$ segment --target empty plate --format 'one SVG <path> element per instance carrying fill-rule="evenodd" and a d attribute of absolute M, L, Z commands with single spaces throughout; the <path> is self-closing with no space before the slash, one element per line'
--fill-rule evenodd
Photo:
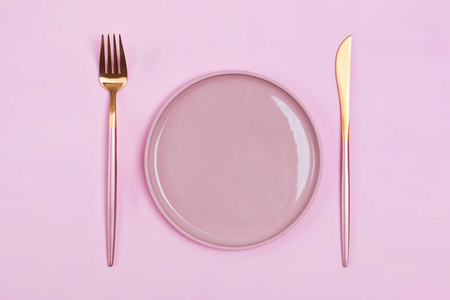
<path fill-rule="evenodd" d="M 186 236 L 202 244 L 221 249 L 243 249 L 259 246 L 275 239 L 293 227 L 310 206 L 319 184 L 322 163 L 320 142 L 317 130 L 309 114 L 297 98 L 289 91 L 277 83 L 260 75 L 244 72 L 221 72 L 204 76 L 193 81 L 174 94 L 161 109 L 152 126 L 148 137 L 145 156 L 146 177 L 153 198 L 160 211 L 173 226 Z"/>

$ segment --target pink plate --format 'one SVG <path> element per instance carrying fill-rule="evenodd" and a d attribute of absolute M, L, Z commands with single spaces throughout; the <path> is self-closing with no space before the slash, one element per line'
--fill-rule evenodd
<path fill-rule="evenodd" d="M 172 225 L 186 236 L 202 244 L 221 249 L 243 249 L 259 246 L 275 239 L 292 228 L 308 209 L 319 185 L 322 161 L 320 142 L 317 130 L 308 112 L 294 95 L 276 82 L 262 76 L 245 72 L 221 72 L 207 75 L 193 81 L 174 94 L 160 111 L 153 124 L 148 137 L 145 156 L 146 177 L 153 198 L 161 212 Z"/>

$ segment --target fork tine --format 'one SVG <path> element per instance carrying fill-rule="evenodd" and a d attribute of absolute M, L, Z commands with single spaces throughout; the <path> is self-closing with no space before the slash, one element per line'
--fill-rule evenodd
<path fill-rule="evenodd" d="M 122 43 L 121 36 L 119 33 L 119 42 L 120 60 L 120 70 L 121 74 L 125 75 L 126 77 L 127 73 L 127 69 L 125 56 Z"/>
<path fill-rule="evenodd" d="M 100 57 L 99 64 L 99 72 L 100 74 L 104 74 L 105 72 L 105 62 L 104 45 L 104 37 L 102 34 L 101 43 Z"/>
<path fill-rule="evenodd" d="M 115 74 L 119 74 L 118 61 L 117 51 L 115 35 L 114 33 L 113 38 L 113 43 L 114 59 L 114 72 Z"/>
<path fill-rule="evenodd" d="M 107 69 L 108 74 L 112 74 L 113 73 L 111 61 L 111 52 L 110 41 L 110 37 L 108 33 L 108 52 L 107 67 L 108 71 Z"/>

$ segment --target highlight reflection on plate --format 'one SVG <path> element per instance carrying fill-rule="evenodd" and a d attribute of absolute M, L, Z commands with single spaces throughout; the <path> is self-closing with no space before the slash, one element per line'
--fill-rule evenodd
<path fill-rule="evenodd" d="M 275 239 L 290 229 L 303 215 L 310 205 L 319 185 L 321 166 L 321 153 L 319 137 L 313 121 L 306 110 L 294 95 L 273 81 L 259 75 L 245 72 L 222 72 L 204 76 L 190 83 L 173 95 L 159 113 L 150 130 L 145 155 L 145 164 L 147 180 L 153 198 L 161 212 L 172 225 L 189 238 L 209 246 L 224 249 L 241 249 L 259 246 Z"/>

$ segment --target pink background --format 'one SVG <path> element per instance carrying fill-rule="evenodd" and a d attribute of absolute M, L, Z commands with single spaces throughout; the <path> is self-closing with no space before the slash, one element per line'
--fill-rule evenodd
<path fill-rule="evenodd" d="M 1 96 L 0 119 L 0 299 L 11 299 L 447 299 L 450 295 L 450 88 L 450 2 L 446 1 L 132 1 L 22 1 L 2 0 L 0 4 L 0 76 Z M 184 237 L 166 222 L 152 201 L 145 180 L 143 163 L 145 142 L 152 120 L 163 103 L 176 89 L 200 75 L 226 69 L 239 69 L 263 74 L 285 85 L 299 97 L 312 114 L 322 138 L 324 166 L 320 189 L 308 213 L 291 231 L 277 241 L 253 250 L 232 252 L 207 248 Z M 118 110 L 119 141 L 118 222 L 116 265 L 112 268 L 106 267 L 105 216 L 108 94 L 98 83 L 98 59 L 101 33 L 122 33 L 129 69 L 129 83 L 119 95 Z M 351 154 L 352 225 L 350 265 L 347 269 L 341 267 L 339 223 L 339 154 L 340 140 L 339 105 L 334 73 L 334 59 L 338 44 L 349 34 L 353 35 Z"/>

